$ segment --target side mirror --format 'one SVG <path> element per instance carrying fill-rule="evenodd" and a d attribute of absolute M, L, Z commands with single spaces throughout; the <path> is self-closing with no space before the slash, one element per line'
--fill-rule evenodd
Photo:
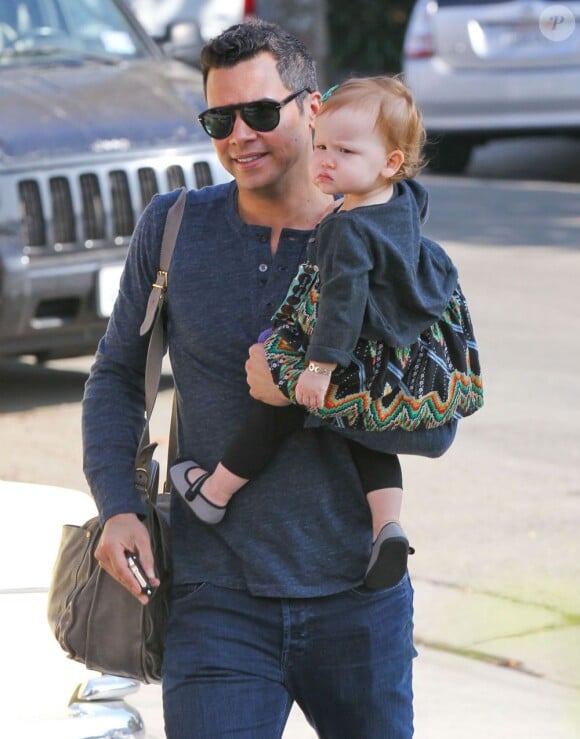
<path fill-rule="evenodd" d="M 204 43 L 198 23 L 194 21 L 180 21 L 169 26 L 167 36 L 168 39 L 161 44 L 163 49 L 167 55 L 178 60 L 193 66 L 199 67 L 201 49 Z"/>
<path fill-rule="evenodd" d="M 105 674 L 90 678 L 77 686 L 70 700 L 69 705 L 88 702 L 111 701 L 119 701 L 128 695 L 133 693 L 139 690 L 140 683 L 134 680 L 128 678 Z"/>

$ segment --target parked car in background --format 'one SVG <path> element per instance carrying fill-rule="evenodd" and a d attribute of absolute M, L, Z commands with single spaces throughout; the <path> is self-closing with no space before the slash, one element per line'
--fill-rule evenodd
<path fill-rule="evenodd" d="M 434 142 L 429 149 L 432 169 L 445 172 L 461 172 L 467 166 L 473 147 L 501 137 L 563 134 L 580 137 L 580 2 L 570 2 L 563 4 L 534 0 L 418 0 L 410 17 L 405 38 L 402 63 L 403 73 L 423 113 L 430 140 Z"/>
<path fill-rule="evenodd" d="M 199 53 L 204 42 L 212 38 L 231 25 L 242 22 L 246 19 L 253 16 L 255 12 L 255 0 L 126 0 L 134 13 L 147 32 L 160 44 L 190 64 L 197 65 L 199 61 Z"/>
<path fill-rule="evenodd" d="M 97 513 L 94 503 L 88 493 L 52 486 L 0 481 L 0 503 L 2 510 L 0 525 L 0 692 L 2 698 L 0 732 L 3 737 L 33 739 L 145 739 L 146 733 L 140 713 L 123 699 L 140 689 L 140 684 L 136 681 L 86 670 L 83 665 L 68 659 L 51 632 L 47 620 L 47 592 L 63 524 L 83 522 Z"/>
<path fill-rule="evenodd" d="M 202 45 L 230 26 L 254 17 L 277 23 L 306 43 L 316 59 L 320 84 L 323 90 L 328 84 L 328 46 L 327 0 L 127 0 L 136 16 L 147 31 L 168 53 L 194 66 L 199 66 L 199 58 Z"/>
<path fill-rule="evenodd" d="M 122 0 L 0 0 L 0 356 L 34 355 L 40 360 L 93 353 L 112 309 L 131 234 L 140 213 L 156 192 L 168 191 L 184 185 L 195 188 L 231 179 L 218 161 L 210 141 L 195 119 L 205 107 L 200 71 L 166 56 L 138 23 Z"/>

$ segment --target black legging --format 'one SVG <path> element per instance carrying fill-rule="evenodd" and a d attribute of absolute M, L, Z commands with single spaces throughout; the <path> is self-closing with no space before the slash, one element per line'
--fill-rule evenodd
<path fill-rule="evenodd" d="M 282 444 L 291 434 L 303 428 L 306 411 L 295 405 L 279 407 L 254 401 L 245 423 L 240 431 L 228 446 L 222 459 L 222 464 L 231 472 L 245 479 L 252 479 L 258 475 L 271 460 Z M 347 440 L 348 445 L 362 483 L 365 493 L 386 487 L 402 487 L 402 474 L 398 456 L 369 449 L 357 442 Z"/>

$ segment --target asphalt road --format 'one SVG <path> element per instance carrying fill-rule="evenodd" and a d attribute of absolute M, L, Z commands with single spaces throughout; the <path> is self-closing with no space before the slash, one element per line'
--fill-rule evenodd
<path fill-rule="evenodd" d="M 577 534 L 580 515 L 580 400 L 577 383 L 580 354 L 578 303 L 580 276 L 580 150 L 579 142 L 524 140 L 515 144 L 480 148 L 466 177 L 422 177 L 431 192 L 431 214 L 425 233 L 445 244 L 460 270 L 462 287 L 469 299 L 481 351 L 486 397 L 485 409 L 463 422 L 453 448 L 441 460 L 402 459 L 405 478 L 404 524 L 417 551 L 410 564 L 412 575 L 423 580 L 447 583 L 526 602 L 544 604 L 568 615 L 577 625 L 580 612 L 580 547 Z M 40 365 L 12 362 L 0 362 L 0 478 L 45 483 L 85 489 L 81 460 L 79 404 L 91 359 L 86 357 Z M 166 375 L 153 422 L 162 457 L 166 447 L 172 382 Z"/>

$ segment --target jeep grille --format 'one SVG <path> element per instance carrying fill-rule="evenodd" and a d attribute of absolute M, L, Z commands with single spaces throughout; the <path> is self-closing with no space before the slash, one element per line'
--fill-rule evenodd
<path fill-rule="evenodd" d="M 137 218 L 156 193 L 168 191 L 184 186 L 199 188 L 212 184 L 213 180 L 209 163 L 204 161 L 191 162 L 189 157 L 187 163 L 172 164 L 162 169 L 154 166 L 144 166 L 136 169 L 120 168 L 95 172 L 81 172 L 67 176 L 59 175 L 20 180 L 18 186 L 21 214 L 21 233 L 25 251 L 33 253 L 79 249 L 126 243 L 134 230 Z"/>

